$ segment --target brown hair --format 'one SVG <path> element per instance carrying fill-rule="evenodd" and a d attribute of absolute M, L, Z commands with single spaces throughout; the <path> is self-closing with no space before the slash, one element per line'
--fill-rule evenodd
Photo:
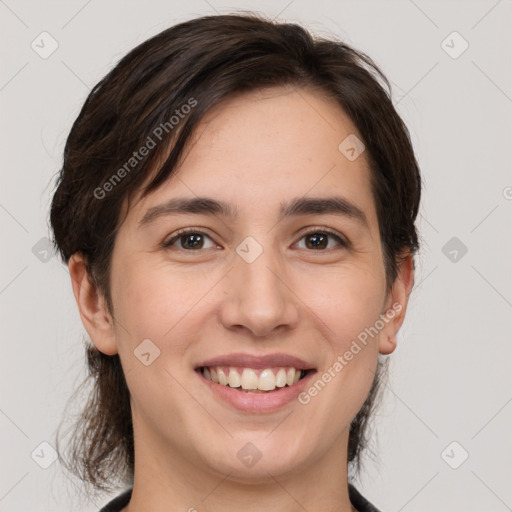
<path fill-rule="evenodd" d="M 408 248 L 413 254 L 419 249 L 415 224 L 421 193 L 420 175 L 407 128 L 392 105 L 390 84 L 378 67 L 368 56 L 335 39 L 316 38 L 297 24 L 275 22 L 253 13 L 200 17 L 168 28 L 130 51 L 91 91 L 72 127 L 65 146 L 63 165 L 58 177 L 50 215 L 55 245 L 66 264 L 73 253 L 83 253 L 91 280 L 104 295 L 110 312 L 114 313 L 109 287 L 109 273 L 112 250 L 124 207 L 138 190 L 144 196 L 164 183 L 179 163 L 185 146 L 198 123 L 209 110 L 224 99 L 253 90 L 279 86 L 313 88 L 334 99 L 353 121 L 366 147 L 365 156 L 371 169 L 372 189 L 377 211 L 388 289 L 395 281 L 402 251 Z M 113 490 L 117 482 L 132 482 L 134 466 L 134 445 L 129 393 L 118 355 L 106 356 L 88 342 L 86 348 L 89 378 L 93 385 L 89 400 L 74 427 L 68 462 L 57 449 L 62 463 L 83 481 L 102 491 Z M 360 452 L 366 447 L 366 429 L 375 401 L 383 365 L 380 358 L 375 380 L 365 403 L 350 425 L 348 461 L 358 468 Z M 137 152 L 151 140 L 157 144 L 148 152 Z"/>

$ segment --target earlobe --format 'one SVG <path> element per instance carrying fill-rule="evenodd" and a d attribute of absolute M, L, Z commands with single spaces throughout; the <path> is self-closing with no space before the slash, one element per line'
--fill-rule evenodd
<path fill-rule="evenodd" d="M 113 355 L 118 353 L 117 344 L 114 331 L 113 319 L 107 309 L 105 300 L 99 289 L 93 284 L 87 271 L 83 256 L 79 253 L 74 253 L 68 261 L 68 267 L 71 279 L 74 296 L 78 307 L 82 322 L 92 342 L 98 350 L 107 355 Z"/>
<path fill-rule="evenodd" d="M 382 354 L 387 355 L 391 353 L 395 350 L 397 345 L 396 334 L 394 336 L 392 335 L 388 335 L 380 338 L 379 343 L 379 352 Z"/>
<path fill-rule="evenodd" d="M 404 321 L 410 293 L 414 283 L 414 261 L 411 253 L 408 249 L 402 256 L 397 276 L 387 299 L 386 308 L 384 315 L 387 321 L 383 329 L 380 334 L 379 343 L 379 353 L 386 355 L 391 353 L 396 349 L 397 343 L 397 334 Z"/>

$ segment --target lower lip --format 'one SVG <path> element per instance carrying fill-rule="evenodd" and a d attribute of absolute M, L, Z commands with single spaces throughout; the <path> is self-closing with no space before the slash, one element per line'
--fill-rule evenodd
<path fill-rule="evenodd" d="M 274 411 L 295 400 L 305 387 L 316 372 L 310 370 L 307 375 L 296 383 L 291 386 L 285 386 L 281 388 L 276 388 L 274 391 L 266 393 L 254 393 L 239 391 L 234 388 L 216 383 L 204 377 L 198 369 L 196 372 L 202 381 L 206 384 L 213 394 L 241 411 L 257 413 Z"/>

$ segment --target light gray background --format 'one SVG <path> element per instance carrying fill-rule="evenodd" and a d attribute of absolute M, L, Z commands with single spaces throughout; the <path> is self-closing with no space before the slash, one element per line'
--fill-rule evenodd
<path fill-rule="evenodd" d="M 81 326 L 66 269 L 54 256 L 45 262 L 44 241 L 54 173 L 60 168 L 65 138 L 91 87 L 132 47 L 171 25 L 199 15 L 254 9 L 283 20 L 301 22 L 317 34 L 337 36 L 373 57 L 393 83 L 395 105 L 409 128 L 425 180 L 419 225 L 423 243 L 416 275 L 416 285 L 396 352 L 391 356 L 390 379 L 377 421 L 378 461 L 368 461 L 358 488 L 385 512 L 512 511 L 512 398 L 511 369 L 512 248 L 511 237 L 512 185 L 511 162 L 512 60 L 511 1 L 301 1 L 124 1 L 74 0 L 65 2 L 0 0 L 1 67 L 0 90 L 2 151 L 1 156 L 0 220 L 2 239 L 0 274 L 1 339 L 0 458 L 0 508 L 1 512 L 97 511 L 111 496 L 98 503 L 83 502 L 56 462 L 44 470 L 39 465 L 51 462 L 51 448 L 39 443 L 52 441 L 70 395 L 85 373 Z M 45 30 L 58 42 L 58 49 L 45 60 L 30 47 Z M 469 48 L 455 59 L 445 51 L 458 52 L 463 42 L 453 36 L 441 44 L 455 30 L 469 43 Z M 454 236 L 469 249 L 464 255 L 458 246 L 443 248 Z M 456 470 L 449 466 L 459 464 L 466 450 L 470 457 Z"/>

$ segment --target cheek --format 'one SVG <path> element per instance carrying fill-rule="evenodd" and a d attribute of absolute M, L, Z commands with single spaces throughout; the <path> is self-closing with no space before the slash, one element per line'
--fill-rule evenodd
<path fill-rule="evenodd" d="M 311 420 L 315 425 L 311 428 L 323 429 L 326 433 L 326 442 L 337 436 L 340 428 L 348 425 L 358 412 L 365 401 L 371 388 L 378 359 L 378 332 L 371 330 L 379 319 L 385 292 L 385 283 L 383 278 L 370 272 L 352 267 L 344 272 L 338 270 L 321 282 L 325 283 L 323 294 L 316 288 L 315 294 L 310 296 L 309 306 L 316 313 L 317 323 L 318 346 L 322 348 L 322 365 L 309 386 L 299 398 L 301 404 L 315 411 Z"/>
<path fill-rule="evenodd" d="M 320 277 L 312 275 L 303 283 L 304 289 L 301 296 L 308 297 L 308 304 L 315 312 L 321 321 L 327 326 L 326 333 L 337 353 L 344 352 L 360 334 L 374 325 L 379 318 L 385 297 L 385 279 L 383 271 L 371 270 L 367 267 L 350 265 L 352 266 L 341 267 Z"/>
<path fill-rule="evenodd" d="M 140 261 L 121 265 L 122 271 L 112 278 L 113 301 L 116 307 L 115 316 L 119 325 L 117 329 L 122 345 L 128 337 L 130 346 L 138 344 L 145 338 L 152 339 L 163 350 L 182 351 L 179 332 L 186 326 L 190 327 L 191 320 L 201 304 L 207 302 L 207 294 L 217 280 L 199 271 L 181 271 L 159 263 L 152 265 L 142 259 Z M 171 336 L 173 340 L 172 348 L 169 342 Z"/>
<path fill-rule="evenodd" d="M 139 342 L 145 338 L 155 339 L 159 338 L 167 325 L 171 324 L 173 319 L 168 316 L 169 311 L 173 310 L 172 305 L 176 300 L 177 293 L 175 288 L 165 281 L 165 274 L 159 274 L 146 266 L 127 262 L 118 266 L 121 270 L 112 276 L 112 297 L 115 308 L 115 319 L 119 325 L 117 331 L 122 339 L 131 338 L 130 344 Z"/>

